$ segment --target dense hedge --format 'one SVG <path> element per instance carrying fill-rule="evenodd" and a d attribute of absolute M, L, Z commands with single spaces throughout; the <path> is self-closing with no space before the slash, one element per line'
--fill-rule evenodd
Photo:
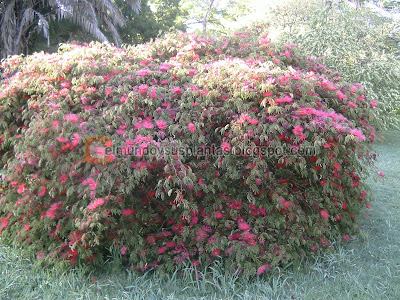
<path fill-rule="evenodd" d="M 370 146 L 375 137 L 375 101 L 368 99 L 362 85 L 345 83 L 339 74 L 329 70 L 318 60 L 301 56 L 296 45 L 275 46 L 270 43 L 263 27 L 257 26 L 216 42 L 180 32 L 144 45 L 121 49 L 98 43 L 87 45 L 63 45 L 58 53 L 11 57 L 1 62 L 0 117 L 4 188 L 0 200 L 0 237 L 35 251 L 37 258 L 63 264 L 81 262 L 102 263 L 110 249 L 117 249 L 135 269 L 144 271 L 150 268 L 171 271 L 185 262 L 203 266 L 221 256 L 228 269 L 260 274 L 274 266 L 286 264 L 329 248 L 332 238 L 346 238 L 356 230 L 356 214 L 367 202 L 362 178 L 366 175 L 365 165 L 371 161 Z M 91 136 L 104 136 L 103 140 L 88 147 Z M 300 152 L 311 147 L 317 152 L 313 154 Z M 85 156 L 85 148 L 93 155 Z"/>

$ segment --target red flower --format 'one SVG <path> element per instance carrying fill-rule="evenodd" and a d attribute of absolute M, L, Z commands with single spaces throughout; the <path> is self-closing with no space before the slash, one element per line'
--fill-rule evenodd
<path fill-rule="evenodd" d="M 39 251 L 38 253 L 37 251 L 37 259 L 40 260 L 44 257 L 44 252 L 43 251 Z"/>
<path fill-rule="evenodd" d="M 194 124 L 193 123 L 189 123 L 191 124 L 188 124 L 188 130 L 193 133 L 196 131 L 196 128 Z"/>
<path fill-rule="evenodd" d="M 199 242 L 203 240 L 207 237 L 207 232 L 202 229 L 199 229 L 196 234 L 196 241 Z"/>
<path fill-rule="evenodd" d="M 76 122 L 80 121 L 79 120 L 79 116 L 75 114 L 67 114 L 65 117 L 65 121 Z"/>
<path fill-rule="evenodd" d="M 43 186 L 38 193 L 39 196 L 44 196 L 46 192 L 46 188 L 47 187 Z"/>
<path fill-rule="evenodd" d="M 22 182 L 21 186 L 20 184 L 17 190 L 18 194 L 22 194 L 25 190 L 25 186 Z"/>
<path fill-rule="evenodd" d="M 176 246 L 176 243 L 171 241 L 167 241 L 166 246 L 170 248 L 172 248 Z"/>
<path fill-rule="evenodd" d="M 0 220 L 0 228 L 5 228 L 9 223 L 8 219 L 6 217 L 2 217 L 4 218 Z"/>
<path fill-rule="evenodd" d="M 327 219 L 329 216 L 328 212 L 325 210 L 321 210 L 321 212 L 320 212 L 322 217 L 325 219 Z"/>
<path fill-rule="evenodd" d="M 238 228 L 244 231 L 249 231 L 251 228 L 249 224 L 248 224 L 244 221 L 243 220 L 239 220 L 238 223 Z"/>
<path fill-rule="evenodd" d="M 182 90 L 180 87 L 175 87 L 171 89 L 172 92 L 178 95 L 180 95 Z"/>
<path fill-rule="evenodd" d="M 148 86 L 145 84 L 143 84 L 139 86 L 139 93 L 142 94 L 146 93 L 148 89 Z"/>
<path fill-rule="evenodd" d="M 166 127 L 166 122 L 162 120 L 156 120 L 155 122 L 159 129 L 165 129 Z"/>
<path fill-rule="evenodd" d="M 90 177 L 88 178 L 81 183 L 86 186 L 87 185 L 89 186 L 89 190 L 92 191 L 94 191 L 96 189 L 98 181 L 96 179 L 96 181 L 92 178 Z"/>
<path fill-rule="evenodd" d="M 127 209 L 122 210 L 122 215 L 127 216 L 131 215 L 131 214 L 135 213 L 135 210 L 131 208 L 127 208 Z"/>
<path fill-rule="evenodd" d="M 259 275 L 259 276 L 265 272 L 266 271 L 270 270 L 270 266 L 266 264 L 265 264 L 261 266 L 260 266 L 257 271 L 257 275 Z"/>
<path fill-rule="evenodd" d="M 90 210 L 92 210 L 105 203 L 103 199 L 101 198 L 96 198 L 94 201 L 89 204 L 87 208 Z"/>
<path fill-rule="evenodd" d="M 293 130 L 293 132 L 295 135 L 299 135 L 303 132 L 303 128 L 300 124 L 299 126 L 295 126 Z"/>
<path fill-rule="evenodd" d="M 212 254 L 213 256 L 217 256 L 220 255 L 220 250 L 217 249 L 213 251 Z"/>
<path fill-rule="evenodd" d="M 215 214 L 215 218 L 218 219 L 222 218 L 223 217 L 223 213 L 221 212 L 216 212 Z"/>
<path fill-rule="evenodd" d="M 166 247 L 162 247 L 158 249 L 157 253 L 160 254 L 164 253 L 167 249 Z"/>
<path fill-rule="evenodd" d="M 225 142 L 224 141 L 221 145 L 221 147 L 224 152 L 229 152 L 231 149 L 231 145 L 229 143 Z"/>
<path fill-rule="evenodd" d="M 192 265 L 195 266 L 199 266 L 200 265 L 199 261 L 192 261 Z"/>

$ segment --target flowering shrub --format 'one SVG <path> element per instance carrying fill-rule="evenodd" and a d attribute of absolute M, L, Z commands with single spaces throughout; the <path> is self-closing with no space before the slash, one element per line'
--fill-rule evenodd
<path fill-rule="evenodd" d="M 371 161 L 370 145 L 375 139 L 376 101 L 368 99 L 362 85 L 345 83 L 339 74 L 329 70 L 318 60 L 302 57 L 296 45 L 277 46 L 270 43 L 263 27 L 257 26 L 216 42 L 180 32 L 144 45 L 121 49 L 98 43 L 87 45 L 63 45 L 57 54 L 36 54 L 28 57 L 14 56 L 2 61 L 0 97 L 1 154 L 3 162 L 3 189 L 0 200 L 0 230 L 1 238 L 31 249 L 39 259 L 64 264 L 81 262 L 102 263 L 110 249 L 117 249 L 129 264 L 141 272 L 150 268 L 171 271 L 185 262 L 203 266 L 222 256 L 228 270 L 262 274 L 275 266 L 286 264 L 329 248 L 331 239 L 338 237 L 347 239 L 356 229 L 356 216 L 361 207 L 367 205 L 365 187 L 362 180 L 366 175 L 365 164 Z M 312 148 L 315 153 L 302 153 L 303 149 Z"/>

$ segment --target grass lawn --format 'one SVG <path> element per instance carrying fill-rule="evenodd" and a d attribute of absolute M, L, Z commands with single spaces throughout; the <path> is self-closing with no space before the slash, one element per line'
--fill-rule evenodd
<path fill-rule="evenodd" d="M 104 269 L 92 272 L 88 275 L 84 270 L 75 268 L 61 273 L 51 269 L 42 268 L 32 260 L 21 258 L 21 250 L 0 244 L 0 299 L 185 299 L 350 299 L 400 299 L 400 132 L 394 131 L 385 133 L 386 141 L 377 145 L 377 152 L 380 153 L 377 169 L 383 171 L 387 176 L 379 178 L 375 171 L 368 180 L 376 199 L 371 204 L 371 209 L 367 211 L 363 226 L 363 236 L 342 246 L 336 246 L 335 254 L 329 254 L 317 259 L 304 262 L 300 269 L 275 270 L 275 275 L 263 279 L 257 278 L 249 281 L 233 276 L 225 276 L 218 265 L 209 270 L 205 280 L 192 280 L 191 274 L 193 270 L 188 268 L 185 274 L 177 273 L 167 278 L 160 278 L 150 274 L 138 276 L 121 268 L 117 258 L 107 264 Z"/>

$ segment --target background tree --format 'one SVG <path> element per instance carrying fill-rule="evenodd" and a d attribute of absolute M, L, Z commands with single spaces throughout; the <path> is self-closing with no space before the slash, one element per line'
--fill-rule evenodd
<path fill-rule="evenodd" d="M 185 30 L 187 28 L 183 23 L 183 17 L 184 13 L 181 8 L 181 0 L 142 0 L 140 14 L 137 14 L 133 11 L 129 9 L 129 4 L 123 0 L 115 0 L 115 4 L 120 8 L 123 13 L 126 20 L 125 26 L 119 29 L 119 31 L 123 43 L 128 44 L 134 44 L 147 42 L 152 38 L 156 37 L 162 32 L 167 32 L 173 29 Z"/>
<path fill-rule="evenodd" d="M 123 14 L 113 1 L 108 0 L 10 0 L 0 2 L 0 56 L 5 57 L 11 54 L 29 53 L 29 40 L 37 31 L 42 31 L 49 45 L 49 33 L 51 21 L 58 21 L 67 19 L 72 23 L 77 25 L 84 31 L 90 34 L 96 39 L 100 41 L 109 41 L 101 28 L 106 28 L 116 45 L 120 45 L 120 36 L 115 26 L 125 25 L 125 19 Z M 130 10 L 137 12 L 140 10 L 140 0 L 126 0 L 125 3 L 129 4 Z"/>
<path fill-rule="evenodd" d="M 182 8 L 186 13 L 185 17 L 186 19 L 185 23 L 190 27 L 196 28 L 200 25 L 202 34 L 216 32 L 220 33 L 226 31 L 231 23 L 237 21 L 242 16 L 251 14 L 254 9 L 251 5 L 250 1 L 246 0 L 242 1 L 236 0 L 230 0 L 226 1 L 220 0 L 183 0 Z"/>
<path fill-rule="evenodd" d="M 380 15 L 374 11 L 362 5 L 357 9 L 350 5 L 348 1 L 332 1 L 329 5 L 321 0 L 311 0 L 305 1 L 293 0 L 270 12 L 266 17 L 271 25 L 270 38 L 281 43 L 288 43 L 295 42 L 306 52 L 315 57 L 323 57 L 325 65 L 340 72 L 342 77 L 348 81 L 361 83 L 366 89 L 370 98 L 378 100 L 386 110 L 380 110 L 381 116 L 394 113 L 400 114 L 400 94 L 398 86 L 400 79 L 400 35 L 398 29 L 398 22 Z M 390 119 L 389 124 L 395 121 Z"/>

